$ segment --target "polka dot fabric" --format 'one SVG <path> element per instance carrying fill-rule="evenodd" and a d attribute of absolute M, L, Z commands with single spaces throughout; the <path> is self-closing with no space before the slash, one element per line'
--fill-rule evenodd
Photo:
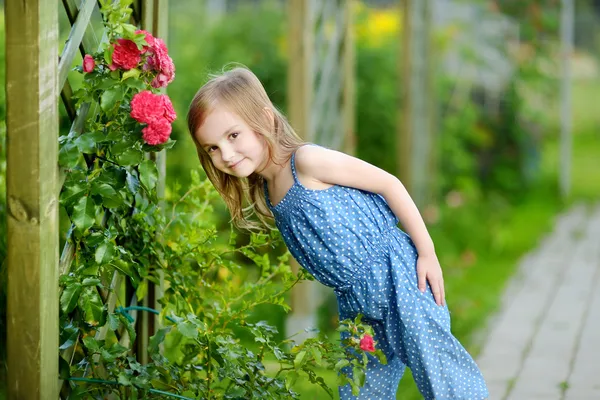
<path fill-rule="evenodd" d="M 339 388 L 340 399 L 365 399 L 380 400 L 395 399 L 399 382 L 407 365 L 410 369 L 422 396 L 428 400 L 462 399 L 467 400 L 481 400 L 489 397 L 483 377 L 473 359 L 451 333 L 448 308 L 436 305 L 430 288 L 424 293 L 418 291 L 416 269 L 417 252 L 409 236 L 397 227 L 398 220 L 380 195 L 348 187 L 335 186 L 322 190 L 312 190 L 305 187 L 298 180 L 295 168 L 295 154 L 290 160 L 295 183 L 277 206 L 270 202 L 266 185 L 265 192 L 268 204 L 274 215 L 276 224 L 294 258 L 319 281 L 332 288 L 337 296 L 340 318 L 353 318 L 359 313 L 364 315 L 363 321 L 373 326 L 378 347 L 387 355 L 387 365 L 380 364 L 374 357 L 370 357 L 366 383 L 358 397 L 352 396 L 349 385 Z"/>

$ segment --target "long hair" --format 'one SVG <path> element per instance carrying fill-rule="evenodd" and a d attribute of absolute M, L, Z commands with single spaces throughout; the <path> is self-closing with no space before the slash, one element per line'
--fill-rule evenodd
<path fill-rule="evenodd" d="M 221 106 L 238 115 L 253 131 L 264 139 L 267 145 L 269 160 L 280 165 L 288 161 L 294 151 L 304 143 L 291 126 L 283 114 L 273 105 L 260 81 L 248 68 L 236 67 L 216 75 L 209 75 L 209 81 L 200 88 L 190 104 L 187 117 L 188 129 L 197 148 L 199 160 L 209 179 L 224 200 L 230 212 L 234 224 L 237 228 L 252 230 L 271 226 L 273 216 L 266 202 L 263 186 L 264 178 L 255 172 L 247 178 L 241 179 L 218 170 L 213 164 L 210 156 L 196 140 L 195 134 L 216 106 Z M 265 107 L 273 110 L 274 122 L 268 119 L 265 112 Z M 253 215 L 259 218 L 260 223 L 254 219 Z"/>

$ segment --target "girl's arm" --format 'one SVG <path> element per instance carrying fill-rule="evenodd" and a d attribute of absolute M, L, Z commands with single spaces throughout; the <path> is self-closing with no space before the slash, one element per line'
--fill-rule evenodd
<path fill-rule="evenodd" d="M 435 255 L 434 245 L 423 220 L 414 202 L 400 180 L 387 172 L 364 161 L 340 152 L 316 146 L 302 146 L 296 153 L 296 166 L 298 173 L 308 181 L 314 180 L 333 185 L 348 186 L 382 195 L 409 235 L 414 243 L 420 256 Z"/>

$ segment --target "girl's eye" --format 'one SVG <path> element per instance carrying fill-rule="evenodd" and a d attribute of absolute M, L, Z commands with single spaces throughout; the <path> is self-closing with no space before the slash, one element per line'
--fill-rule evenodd
<path fill-rule="evenodd" d="M 234 132 L 230 134 L 230 138 L 235 139 L 239 136 L 239 133 L 238 132 Z"/>
<path fill-rule="evenodd" d="M 217 150 L 217 147 L 216 146 L 212 146 L 208 148 L 207 151 L 209 153 L 211 153 Z"/>

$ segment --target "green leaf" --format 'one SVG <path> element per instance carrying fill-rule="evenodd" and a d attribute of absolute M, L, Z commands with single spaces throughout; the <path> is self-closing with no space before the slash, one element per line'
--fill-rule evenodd
<path fill-rule="evenodd" d="M 286 381 L 285 383 L 288 390 L 292 388 L 296 382 L 299 376 L 299 373 L 296 371 L 291 371 L 287 373 L 286 377 Z"/>
<path fill-rule="evenodd" d="M 164 340 L 167 334 L 170 332 L 171 328 L 169 325 L 168 327 L 162 328 L 158 330 L 155 335 L 151 336 L 149 341 L 148 350 L 150 354 L 154 354 L 159 353 L 159 346 Z"/>
<path fill-rule="evenodd" d="M 112 331 L 114 331 L 118 329 L 119 325 L 119 320 L 116 314 L 109 314 L 108 317 L 108 321 L 109 329 Z"/>
<path fill-rule="evenodd" d="M 139 179 L 134 175 L 127 172 L 127 176 L 126 180 L 127 186 L 130 191 L 132 194 L 136 194 L 138 192 L 140 184 Z"/>
<path fill-rule="evenodd" d="M 87 287 L 81 294 L 79 300 L 79 305 L 84 313 L 84 319 L 90 326 L 102 326 L 105 322 L 105 312 L 104 305 L 95 287 Z"/>
<path fill-rule="evenodd" d="M 59 165 L 66 168 L 73 168 L 77 165 L 81 153 L 77 147 L 73 142 L 68 142 L 61 146 L 59 153 Z"/>
<path fill-rule="evenodd" d="M 141 73 L 141 72 L 139 69 L 135 68 L 124 72 L 122 77 L 122 81 L 127 80 L 125 79 L 131 78 L 137 80 L 139 77 Z"/>
<path fill-rule="evenodd" d="M 301 350 L 296 356 L 294 360 L 294 366 L 296 369 L 300 367 L 303 363 L 305 355 L 306 357 L 306 352 L 305 350 Z"/>
<path fill-rule="evenodd" d="M 124 187 L 126 180 L 126 172 L 125 168 L 117 167 L 110 165 L 105 164 L 102 173 L 93 181 L 95 182 L 108 184 L 114 188 L 118 191 L 120 191 L 120 188 Z"/>
<path fill-rule="evenodd" d="M 132 266 L 127 262 L 119 258 L 112 260 L 114 261 L 110 264 L 120 271 L 125 275 L 130 277 L 134 275 L 134 272 Z"/>
<path fill-rule="evenodd" d="M 130 340 L 130 344 L 134 342 L 136 338 L 136 333 L 135 328 L 131 322 L 124 315 L 120 314 L 118 314 L 119 321 L 121 322 L 126 329 L 129 335 Z"/>
<path fill-rule="evenodd" d="M 185 321 L 177 324 L 177 328 L 182 335 L 189 338 L 196 339 L 198 336 L 198 331 L 196 326 L 189 322 Z"/>
<path fill-rule="evenodd" d="M 92 265 L 90 266 L 86 266 L 83 268 L 81 270 L 80 274 L 83 275 L 93 276 L 97 276 L 99 271 L 99 266 L 97 265 Z"/>
<path fill-rule="evenodd" d="M 142 147 L 144 151 L 151 152 L 159 152 L 163 150 L 167 150 L 172 148 L 175 144 L 178 141 L 170 139 L 166 142 L 161 144 L 155 145 L 150 145 L 145 143 Z"/>
<path fill-rule="evenodd" d="M 376 356 L 381 364 L 386 365 L 387 363 L 387 358 L 384 353 L 381 350 L 377 349 L 374 355 Z"/>
<path fill-rule="evenodd" d="M 127 375 L 124 371 L 123 371 L 119 373 L 118 378 L 118 382 L 120 385 L 127 386 L 131 386 L 132 383 Z"/>
<path fill-rule="evenodd" d="M 354 367 L 353 370 L 353 379 L 356 384 L 360 387 L 364 386 L 366 378 L 366 376 L 365 371 L 361 368 Z"/>
<path fill-rule="evenodd" d="M 83 342 L 86 348 L 92 351 L 93 352 L 99 352 L 100 350 L 100 346 L 98 342 L 94 337 L 90 336 L 87 336 L 83 338 Z"/>
<path fill-rule="evenodd" d="M 120 86 L 116 86 L 107 90 L 102 94 L 101 99 L 101 109 L 106 112 L 114 108 L 116 103 L 122 100 L 123 96 L 122 90 Z"/>
<path fill-rule="evenodd" d="M 114 360 L 125 353 L 128 349 L 118 343 L 114 343 L 111 347 L 107 348 L 102 348 L 101 350 L 101 354 L 103 358 L 107 361 L 112 361 Z"/>
<path fill-rule="evenodd" d="M 59 343 L 62 343 L 59 347 L 60 350 L 64 350 L 74 345 L 78 337 L 79 333 L 79 329 L 71 323 L 67 325 L 61 327 L 60 335 L 60 339 Z"/>
<path fill-rule="evenodd" d="M 127 87 L 135 89 L 138 91 L 143 91 L 141 90 L 147 89 L 147 85 L 141 80 L 136 79 L 132 78 L 127 78 L 129 79 L 124 79 L 123 82 Z"/>
<path fill-rule="evenodd" d="M 341 359 L 336 363 L 335 368 L 334 366 L 335 371 L 339 371 L 350 364 L 349 360 L 345 359 Z"/>
<path fill-rule="evenodd" d="M 310 349 L 313 356 L 317 365 L 321 365 L 322 361 L 322 356 L 321 351 L 317 348 L 314 347 Z"/>
<path fill-rule="evenodd" d="M 163 390 L 169 390 L 173 388 L 168 384 L 158 379 L 152 379 L 151 382 L 151 384 L 154 389 Z"/>
<path fill-rule="evenodd" d="M 65 287 L 61 295 L 60 302 L 61 308 L 64 313 L 70 313 L 74 309 L 76 305 L 82 290 L 82 287 L 80 283 L 74 283 L 66 287 Z"/>
<path fill-rule="evenodd" d="M 136 290 L 136 294 L 138 301 L 142 300 L 146 295 L 148 290 L 148 282 L 145 280 L 143 280 L 138 286 Z"/>
<path fill-rule="evenodd" d="M 117 155 L 117 156 L 121 154 L 127 150 L 133 147 L 135 143 L 134 139 L 128 135 L 124 136 L 121 132 L 117 142 L 112 145 L 110 150 L 112 154 Z"/>
<path fill-rule="evenodd" d="M 69 183 L 67 187 L 66 185 L 60 195 L 60 202 L 67 208 L 69 208 L 85 194 L 88 189 L 87 185 L 82 184 L 78 183 Z"/>
<path fill-rule="evenodd" d="M 92 286 L 96 286 L 101 284 L 101 281 L 99 280 L 101 279 L 88 277 L 83 280 L 82 285 L 83 287 Z"/>
<path fill-rule="evenodd" d="M 133 37 L 135 34 L 135 32 L 138 28 L 135 26 L 131 24 L 126 23 L 122 23 L 121 26 L 128 37 Z"/>
<path fill-rule="evenodd" d="M 145 160 L 140 164 L 138 168 L 140 177 L 140 181 L 145 188 L 149 191 L 154 188 L 158 179 L 158 170 L 156 165 L 154 161 L 150 160 Z"/>
<path fill-rule="evenodd" d="M 96 87 L 96 89 L 105 90 L 107 90 L 114 87 L 118 82 L 114 80 L 110 79 L 103 79 L 102 78 Z"/>
<path fill-rule="evenodd" d="M 123 204 L 123 198 L 110 184 L 106 183 L 102 183 L 99 181 L 94 181 L 92 188 L 92 193 L 101 196 L 103 201 L 104 206 L 108 208 L 114 208 L 118 207 Z"/>
<path fill-rule="evenodd" d="M 107 136 L 102 130 L 92 132 L 84 134 L 86 136 L 91 140 L 92 140 L 96 143 L 100 143 L 108 141 Z"/>
<path fill-rule="evenodd" d="M 94 138 L 91 134 L 83 134 L 76 138 L 74 142 L 80 152 L 87 154 L 92 154 L 96 152 L 96 142 Z"/>
<path fill-rule="evenodd" d="M 65 360 L 64 360 L 62 356 L 59 356 L 59 378 L 65 380 L 70 378 L 70 367 L 69 363 Z"/>
<path fill-rule="evenodd" d="M 117 156 L 117 159 L 120 164 L 125 166 L 130 165 L 135 165 L 139 164 L 142 160 L 144 155 L 140 149 L 133 147 L 129 147 L 129 148 Z"/>
<path fill-rule="evenodd" d="M 95 206 L 93 200 L 88 196 L 84 196 L 76 203 L 73 209 L 73 213 L 71 217 L 73 222 L 78 229 L 82 232 L 84 232 L 88 229 L 94 224 L 95 218 Z"/>
<path fill-rule="evenodd" d="M 95 256 L 95 260 L 99 265 L 103 265 L 109 263 L 114 258 L 115 250 L 115 245 L 111 242 L 104 242 L 96 248 Z"/>
<path fill-rule="evenodd" d="M 104 59 L 106 63 L 106 64 L 111 65 L 112 63 L 112 56 L 114 52 L 114 48 L 111 44 L 111 46 L 107 46 L 107 47 L 104 52 Z"/>
<path fill-rule="evenodd" d="M 89 390 L 86 386 L 82 385 L 76 385 L 71 392 L 68 397 L 69 400 L 80 400 L 86 398 L 85 396 L 88 395 L 88 390 Z"/>

